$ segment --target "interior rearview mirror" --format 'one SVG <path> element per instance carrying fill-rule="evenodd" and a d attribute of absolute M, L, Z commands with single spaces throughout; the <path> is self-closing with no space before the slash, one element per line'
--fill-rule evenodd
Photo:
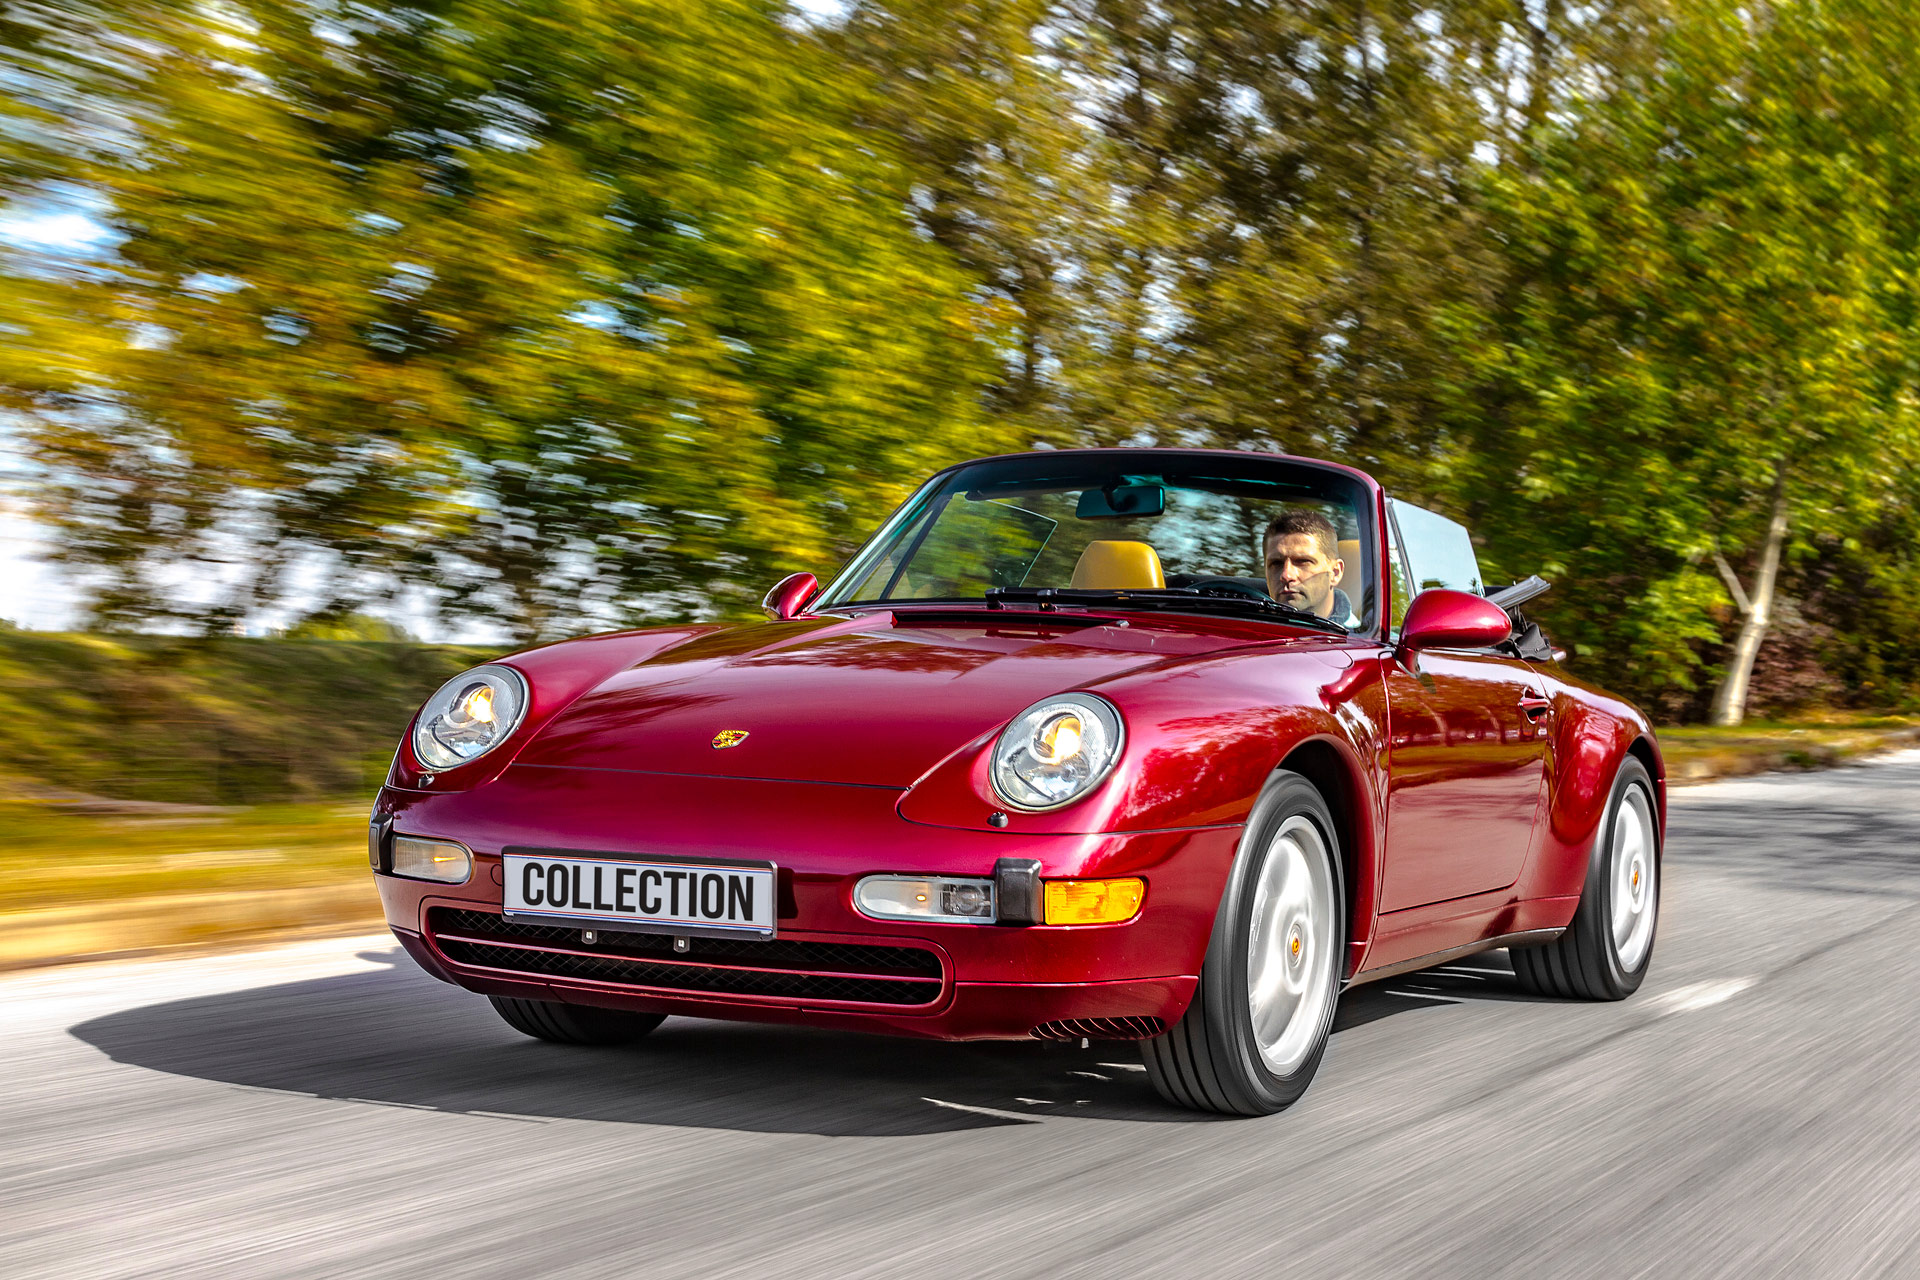
<path fill-rule="evenodd" d="M 1076 507 L 1076 517 L 1083 520 L 1161 516 L 1165 509 L 1165 487 L 1158 484 L 1115 484 L 1102 489 L 1089 489 L 1082 492 Z"/>

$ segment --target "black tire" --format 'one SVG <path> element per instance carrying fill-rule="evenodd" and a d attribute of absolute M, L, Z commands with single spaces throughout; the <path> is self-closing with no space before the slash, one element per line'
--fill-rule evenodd
<path fill-rule="evenodd" d="M 1323 1057 L 1344 972 L 1347 910 L 1336 827 L 1323 796 L 1305 777 L 1282 771 L 1271 780 L 1251 815 L 1222 898 L 1194 999 L 1180 1021 L 1164 1035 L 1141 1042 L 1142 1057 L 1152 1084 L 1166 1101 L 1190 1109 L 1241 1116 L 1269 1115 L 1288 1107 L 1306 1091 Z M 1333 894 L 1328 944 L 1333 963 L 1315 965 L 1325 976 L 1325 999 L 1305 1057 L 1284 1075 L 1271 1070 L 1258 1045 L 1249 1004 L 1249 950 L 1257 886 L 1278 833 L 1296 816 L 1307 820 L 1319 836 Z"/>
<path fill-rule="evenodd" d="M 581 1046 L 611 1046 L 631 1043 L 647 1036 L 664 1021 L 665 1015 L 614 1010 L 555 1002 L 496 996 L 488 996 L 493 1008 L 508 1025 L 528 1036 L 558 1044 Z"/>
<path fill-rule="evenodd" d="M 1651 878 L 1653 916 L 1642 954 L 1631 968 L 1623 962 L 1612 925 L 1615 888 L 1611 874 L 1618 832 L 1617 819 L 1631 792 L 1637 789 L 1649 812 L 1657 815 L 1652 780 L 1644 765 L 1630 754 L 1621 765 L 1591 851 L 1580 904 L 1567 930 L 1551 943 L 1509 950 L 1514 970 L 1522 988 L 1534 994 L 1563 999 L 1622 1000 L 1638 989 L 1650 968 L 1659 921 L 1659 897 L 1663 872 L 1657 816 L 1653 822 L 1654 872 Z"/>

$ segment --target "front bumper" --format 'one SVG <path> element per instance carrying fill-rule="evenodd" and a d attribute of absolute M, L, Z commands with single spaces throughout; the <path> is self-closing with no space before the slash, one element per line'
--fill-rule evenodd
<path fill-rule="evenodd" d="M 1065 1036 L 1080 1023 L 1105 1034 L 1148 1034 L 1177 1020 L 1189 1003 L 1240 832 L 1231 826 L 1117 835 L 1034 836 L 940 828 L 908 822 L 896 812 L 901 791 L 884 788 L 516 766 L 476 790 L 446 795 L 387 788 L 376 807 L 399 832 L 459 840 L 476 854 L 473 878 L 457 887 L 376 875 L 388 923 L 423 969 L 469 990 L 682 1015 L 825 1026 L 954 1039 Z M 589 946 L 559 930 L 529 931 L 501 919 L 501 848 L 522 843 L 661 858 L 768 858 L 780 868 L 779 945 L 746 955 L 670 954 L 661 935 L 607 935 L 614 945 Z M 1149 886 L 1141 914 L 1125 924 L 1069 927 L 879 922 L 853 910 L 852 886 L 873 873 L 991 875 L 997 858 L 1037 858 L 1043 878 L 1143 876 Z M 833 980 L 896 971 L 917 983 L 911 992 Z"/>

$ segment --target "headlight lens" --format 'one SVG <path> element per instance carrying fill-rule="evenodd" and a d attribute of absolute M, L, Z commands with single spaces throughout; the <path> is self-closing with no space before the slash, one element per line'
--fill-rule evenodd
<path fill-rule="evenodd" d="M 1123 725 L 1117 709 L 1103 699 L 1087 694 L 1065 694 L 1043 701 L 1023 712 L 1002 732 L 993 749 L 991 777 L 996 795 L 1013 807 L 1030 811 L 1054 809 L 1075 800 L 1099 783 L 1118 756 L 1123 742 Z"/>
<path fill-rule="evenodd" d="M 446 682 L 425 705 L 415 723 L 412 740 L 414 753 L 421 762 L 432 769 L 447 769 L 476 759 L 506 739 L 523 719 L 528 701 L 527 683 L 517 671 L 502 665 L 483 665 Z"/>

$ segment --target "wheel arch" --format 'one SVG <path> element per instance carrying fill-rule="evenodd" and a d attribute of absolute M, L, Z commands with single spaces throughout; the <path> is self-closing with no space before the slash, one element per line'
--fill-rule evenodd
<path fill-rule="evenodd" d="M 1345 977 L 1351 977 L 1372 938 L 1378 879 L 1379 846 L 1371 793 L 1360 764 L 1348 748 L 1329 736 L 1316 736 L 1290 746 L 1275 770 L 1292 772 L 1306 779 L 1322 795 L 1333 817 L 1340 854 L 1344 911 L 1348 922 Z"/>
<path fill-rule="evenodd" d="M 1640 760 L 1652 780 L 1656 810 L 1656 834 L 1657 856 L 1663 860 L 1668 805 L 1667 778 L 1663 759 L 1651 734 L 1642 733 L 1628 745 L 1627 754 Z"/>

